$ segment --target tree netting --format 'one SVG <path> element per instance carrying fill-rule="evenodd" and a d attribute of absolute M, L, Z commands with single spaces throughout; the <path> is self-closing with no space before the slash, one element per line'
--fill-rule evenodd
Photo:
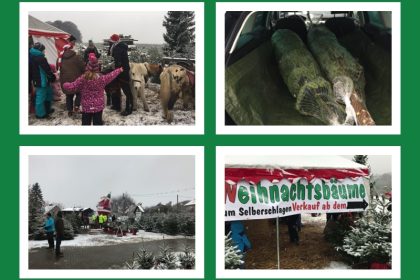
<path fill-rule="evenodd" d="M 285 83 L 291 93 L 296 99 L 296 109 L 301 113 L 305 115 L 309 115 L 317 118 L 326 124 L 343 124 L 346 115 L 341 105 L 337 103 L 329 82 L 324 79 L 317 63 L 297 34 L 292 31 L 285 29 L 279 29 L 273 35 L 271 39 L 278 67 Z"/>
<path fill-rule="evenodd" d="M 355 123 L 361 125 L 373 125 L 375 124 L 368 111 L 365 104 L 365 83 L 364 69 L 357 61 L 344 47 L 340 45 L 335 35 L 325 25 L 318 25 L 310 28 L 308 32 L 308 44 L 311 51 L 327 78 L 333 85 L 335 95 L 338 101 L 346 105 L 346 111 L 347 115 L 346 120 L 347 125 Z"/>

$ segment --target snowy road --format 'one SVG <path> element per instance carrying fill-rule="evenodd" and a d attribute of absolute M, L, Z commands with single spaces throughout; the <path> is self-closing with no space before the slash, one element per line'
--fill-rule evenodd
<path fill-rule="evenodd" d="M 67 246 L 62 249 L 64 257 L 56 260 L 54 252 L 46 248 L 35 248 L 29 251 L 29 269 L 110 269 L 120 269 L 124 267 L 125 262 L 130 260 L 135 252 L 143 247 L 157 255 L 159 254 L 159 249 L 164 243 L 176 252 L 180 252 L 184 250 L 186 245 L 193 249 L 195 248 L 195 239 L 168 239 L 166 240 L 157 240 L 133 243 L 124 243 L 117 245 L 95 246 Z"/>
<path fill-rule="evenodd" d="M 133 243 L 139 243 L 145 241 L 179 239 L 183 239 L 185 236 L 177 235 L 173 236 L 164 234 L 148 232 L 141 230 L 136 234 L 138 235 L 127 234 L 127 236 L 117 237 L 116 235 L 100 233 L 96 234 L 82 234 L 78 235 L 72 240 L 66 240 L 62 241 L 62 247 L 89 247 L 109 245 L 113 245 Z M 46 240 L 29 240 L 29 249 L 32 249 L 45 247 L 48 245 Z M 193 237 L 187 237 L 187 239 L 193 239 Z"/>

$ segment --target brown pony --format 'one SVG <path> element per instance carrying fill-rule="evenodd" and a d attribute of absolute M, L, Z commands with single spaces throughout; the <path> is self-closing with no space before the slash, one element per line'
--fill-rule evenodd
<path fill-rule="evenodd" d="M 163 71 L 160 75 L 161 85 L 160 90 L 160 94 L 161 104 L 163 112 L 163 117 L 166 118 L 167 122 L 170 123 L 173 121 L 173 110 L 175 102 L 176 102 L 181 94 L 182 96 L 184 109 L 188 109 L 188 103 L 192 101 L 193 97 L 194 87 L 191 81 L 187 72 L 187 69 L 179 65 L 171 65 L 163 70 Z"/>

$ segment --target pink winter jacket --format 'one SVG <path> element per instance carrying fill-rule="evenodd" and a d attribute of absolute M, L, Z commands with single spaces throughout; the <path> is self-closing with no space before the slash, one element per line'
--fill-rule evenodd
<path fill-rule="evenodd" d="M 104 87 L 108 84 L 118 76 L 123 70 L 119 68 L 105 75 L 100 76 L 94 80 L 86 80 L 83 75 L 78 78 L 73 82 L 69 83 L 69 82 L 63 84 L 63 89 L 70 91 L 80 91 L 81 97 L 82 113 L 94 113 L 102 111 L 105 107 L 104 94 Z"/>

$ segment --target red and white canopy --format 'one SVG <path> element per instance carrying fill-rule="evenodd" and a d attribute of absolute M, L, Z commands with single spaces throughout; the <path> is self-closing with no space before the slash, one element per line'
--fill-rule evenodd
<path fill-rule="evenodd" d="M 68 43 L 67 40 L 70 36 L 70 34 L 57 28 L 38 19 L 30 15 L 29 14 L 28 29 L 28 35 L 32 37 L 34 43 L 39 42 L 43 44 L 46 48 L 45 53 L 47 60 L 50 64 L 56 64 L 57 59 L 59 53 L 63 50 L 63 46 Z"/>
<path fill-rule="evenodd" d="M 304 178 L 310 181 L 316 178 L 328 180 L 332 178 L 339 179 L 365 177 L 369 177 L 369 170 L 367 166 L 362 165 L 340 156 L 305 156 L 299 155 L 295 156 L 291 155 L 279 156 L 268 155 L 262 156 L 230 156 L 226 157 L 225 166 L 225 179 L 235 182 L 242 180 L 250 181 L 256 183 L 264 179 L 271 181 L 285 179 L 292 181 L 300 178 Z"/>

